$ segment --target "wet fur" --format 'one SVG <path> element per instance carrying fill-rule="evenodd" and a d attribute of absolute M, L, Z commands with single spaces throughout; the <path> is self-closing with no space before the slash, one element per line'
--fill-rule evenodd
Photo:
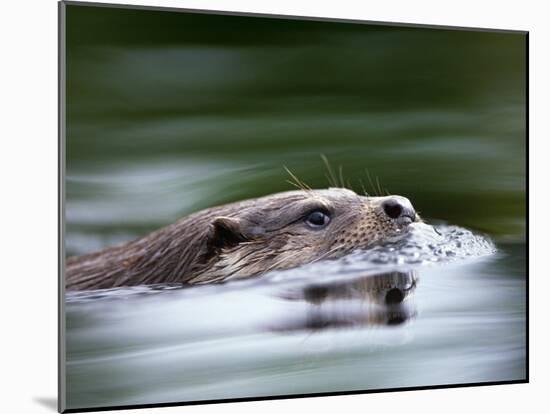
<path fill-rule="evenodd" d="M 226 205 L 197 212 L 139 239 L 89 255 L 68 258 L 66 264 L 66 287 L 70 290 L 96 289 L 159 283 L 178 283 L 195 284 L 216 282 L 259 275 L 273 269 L 284 269 L 327 258 L 337 257 L 357 248 L 370 246 L 378 242 L 402 235 L 405 230 L 382 214 L 379 204 L 385 197 L 363 197 L 343 188 L 332 188 L 327 190 L 310 190 L 292 191 Z M 308 214 L 318 208 L 330 212 L 332 218 L 330 224 L 324 229 L 310 229 L 304 221 Z"/>

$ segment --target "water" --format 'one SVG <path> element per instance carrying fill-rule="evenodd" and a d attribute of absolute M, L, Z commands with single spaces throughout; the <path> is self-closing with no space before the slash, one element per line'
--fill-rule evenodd
<path fill-rule="evenodd" d="M 70 407 L 122 405 L 277 395 L 522 379 L 525 375 L 525 282 L 523 276 L 524 263 L 517 260 L 518 246 L 501 246 L 498 252 L 489 240 L 461 228 L 441 226 L 435 230 L 422 224 L 404 241 L 353 254 L 340 260 L 320 262 L 292 270 L 273 272 L 260 279 L 186 288 L 170 284 L 72 293 L 67 296 L 68 395 Z"/>
<path fill-rule="evenodd" d="M 66 255 L 84 254 L 136 238 L 203 208 L 291 189 L 284 165 L 315 189 L 327 187 L 326 171 L 319 155 L 324 154 L 358 192 L 399 194 L 408 197 L 427 224 L 418 226 L 404 242 L 251 280 L 182 289 L 176 286 L 136 287 L 67 295 L 67 407 L 74 408 L 479 382 L 525 379 L 526 284 L 525 207 L 525 41 L 520 35 L 386 27 L 240 18 L 235 32 L 233 18 L 68 6 L 66 230 Z"/>

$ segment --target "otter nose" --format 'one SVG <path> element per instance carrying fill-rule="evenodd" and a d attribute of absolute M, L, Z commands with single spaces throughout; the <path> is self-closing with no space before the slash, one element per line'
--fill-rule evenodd
<path fill-rule="evenodd" d="M 392 196 L 383 201 L 382 206 L 383 210 L 387 216 L 393 219 L 407 218 L 414 222 L 416 217 L 416 213 L 409 200 L 403 197 Z"/>

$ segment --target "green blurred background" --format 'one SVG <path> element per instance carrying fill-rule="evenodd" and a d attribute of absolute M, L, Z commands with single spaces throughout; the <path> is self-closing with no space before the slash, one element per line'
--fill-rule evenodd
<path fill-rule="evenodd" d="M 368 192 L 374 192 L 364 169 L 390 193 L 408 196 L 426 219 L 440 220 L 485 232 L 500 241 L 525 241 L 526 128 L 526 36 L 518 33 L 496 33 L 249 17 L 179 13 L 68 5 L 67 10 L 67 254 L 82 253 L 135 237 L 200 208 L 291 189 L 283 164 L 314 188 L 328 185 L 320 154 L 324 154 L 336 168 L 342 166 L 345 178 L 359 192 L 363 181 Z"/>

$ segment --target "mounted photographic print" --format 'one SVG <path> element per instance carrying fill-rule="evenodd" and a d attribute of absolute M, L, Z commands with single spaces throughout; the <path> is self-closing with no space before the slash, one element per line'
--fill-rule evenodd
<path fill-rule="evenodd" d="M 527 382 L 528 378 L 527 259 L 527 32 L 509 31 L 68 2 L 60 2 L 60 412 L 236 401 Z"/>

